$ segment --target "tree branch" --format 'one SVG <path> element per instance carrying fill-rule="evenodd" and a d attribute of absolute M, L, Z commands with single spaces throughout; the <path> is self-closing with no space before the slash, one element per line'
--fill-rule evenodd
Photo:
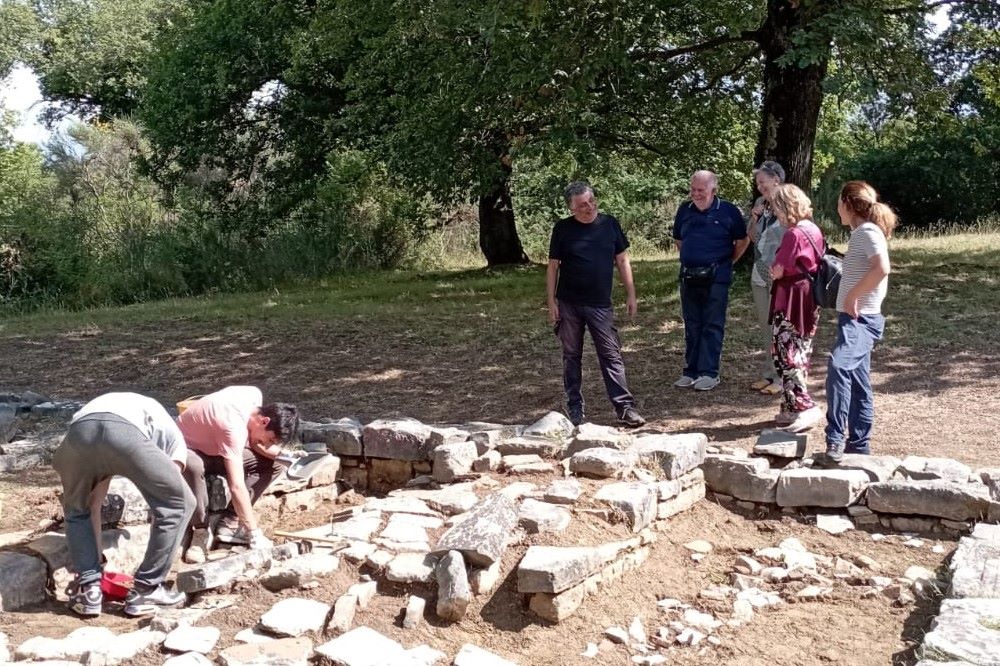
<path fill-rule="evenodd" d="M 727 44 L 745 42 L 750 41 L 760 43 L 760 31 L 744 31 L 736 35 L 724 35 L 700 43 L 668 49 L 658 49 L 641 53 L 650 61 L 662 61 L 669 60 L 682 55 L 707 51 Z"/>

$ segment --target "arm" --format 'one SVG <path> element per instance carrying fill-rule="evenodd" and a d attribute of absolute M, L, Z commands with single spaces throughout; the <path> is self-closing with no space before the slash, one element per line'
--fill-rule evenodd
<path fill-rule="evenodd" d="M 258 527 L 256 519 L 251 503 L 249 492 L 246 486 L 242 458 L 236 459 L 227 456 L 224 460 L 227 479 L 232 497 L 232 504 L 240 522 L 249 530 L 254 530 Z"/>
<path fill-rule="evenodd" d="M 550 324 L 554 324 L 560 319 L 557 300 L 556 302 L 556 289 L 560 262 L 559 260 L 550 258 L 548 262 L 546 276 L 546 287 L 548 311 L 548 315 Z"/>
<path fill-rule="evenodd" d="M 615 262 L 622 282 L 626 291 L 626 305 L 628 316 L 634 316 L 637 312 L 637 300 L 632 271 L 629 258 L 627 251 L 623 251 L 615 256 Z"/>
<path fill-rule="evenodd" d="M 734 241 L 734 247 L 731 260 L 734 264 L 744 254 L 750 243 L 749 237 L 745 237 L 742 239 Z"/>
<path fill-rule="evenodd" d="M 858 301 L 863 295 L 876 289 L 881 281 L 891 272 L 888 254 L 880 253 L 872 257 L 870 268 L 856 285 L 846 295 L 844 303 L 844 312 L 854 319 L 858 319 Z"/>
<path fill-rule="evenodd" d="M 282 445 L 279 443 L 274 443 L 266 446 L 261 444 L 250 441 L 249 448 L 256 453 L 262 456 L 273 460 L 282 453 L 283 449 Z"/>

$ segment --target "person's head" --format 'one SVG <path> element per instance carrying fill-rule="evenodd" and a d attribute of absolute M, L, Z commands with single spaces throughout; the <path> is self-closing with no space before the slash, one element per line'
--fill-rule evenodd
<path fill-rule="evenodd" d="M 773 210 L 780 223 L 788 227 L 794 226 L 803 220 L 812 220 L 813 213 L 810 199 L 798 186 L 791 184 L 782 184 L 774 188 L 770 201 Z"/>
<path fill-rule="evenodd" d="M 575 219 L 584 223 L 592 222 L 596 218 L 598 213 L 597 204 L 592 186 L 586 181 L 572 181 L 564 190 L 563 195 L 567 206 Z"/>
<path fill-rule="evenodd" d="M 763 162 L 760 166 L 753 170 L 756 188 L 765 199 L 770 200 L 773 192 L 776 187 L 784 183 L 785 177 L 785 172 L 782 166 L 776 162 L 768 160 Z"/>
<path fill-rule="evenodd" d="M 252 443 L 266 445 L 291 442 L 297 434 L 299 418 L 297 408 L 293 405 L 285 403 L 273 403 L 260 408 L 252 414 L 248 422 L 248 433 Z"/>
<path fill-rule="evenodd" d="M 698 170 L 691 177 L 689 193 L 691 200 L 698 209 L 703 210 L 707 210 L 712 204 L 718 188 L 718 181 L 716 176 L 713 172 L 706 170 Z"/>
<path fill-rule="evenodd" d="M 845 183 L 841 191 L 838 201 L 838 211 L 843 225 L 855 228 L 866 221 L 870 221 L 876 224 L 887 238 L 891 237 L 892 233 L 898 222 L 896 214 L 885 204 L 879 201 L 878 193 L 871 185 L 864 181 L 856 180 Z"/>

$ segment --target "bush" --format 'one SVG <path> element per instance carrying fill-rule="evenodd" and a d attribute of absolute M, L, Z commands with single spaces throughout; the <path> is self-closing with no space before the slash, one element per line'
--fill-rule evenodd
<path fill-rule="evenodd" d="M 820 184 L 818 199 L 827 215 L 836 216 L 836 201 L 841 183 L 851 179 L 864 179 L 878 189 L 883 199 L 897 211 L 903 224 L 913 227 L 926 227 L 940 223 L 972 224 L 981 218 L 1000 213 L 1000 200 L 995 196 L 1000 187 L 1000 124 L 983 118 L 970 118 L 952 122 L 895 147 L 872 149 L 855 157 L 842 166 L 825 174 Z"/>

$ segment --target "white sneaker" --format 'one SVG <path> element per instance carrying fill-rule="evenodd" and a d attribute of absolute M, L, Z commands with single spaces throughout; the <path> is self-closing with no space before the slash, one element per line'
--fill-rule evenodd
<path fill-rule="evenodd" d="M 794 421 L 783 430 L 794 433 L 802 433 L 814 427 L 823 418 L 824 414 L 818 407 L 815 406 L 798 413 Z"/>
<path fill-rule="evenodd" d="M 720 382 L 719 377 L 702 376 L 693 382 L 692 389 L 700 391 L 706 391 L 714 389 Z"/>
<path fill-rule="evenodd" d="M 679 388 L 688 388 L 692 387 L 696 380 L 693 378 L 683 375 L 673 383 L 673 386 Z"/>

